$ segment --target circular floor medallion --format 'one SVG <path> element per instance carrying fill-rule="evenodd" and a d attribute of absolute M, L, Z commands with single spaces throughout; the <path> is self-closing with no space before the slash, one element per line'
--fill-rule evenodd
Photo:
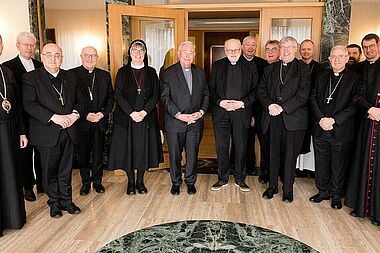
<path fill-rule="evenodd" d="M 275 253 L 288 253 L 300 252 L 298 253 L 317 252 L 313 248 L 297 240 L 273 231 L 263 228 L 245 224 L 221 221 L 197 220 L 199 221 L 187 221 L 168 223 L 150 227 L 130 233 L 113 241 L 101 248 L 98 252 L 103 253 L 119 252 L 138 253 L 210 253 L 214 252 L 221 253 L 243 253 L 247 252 L 264 253 L 268 252 Z"/>

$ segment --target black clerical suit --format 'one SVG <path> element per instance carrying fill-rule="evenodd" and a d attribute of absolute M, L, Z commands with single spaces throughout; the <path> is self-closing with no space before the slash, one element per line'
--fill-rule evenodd
<path fill-rule="evenodd" d="M 186 152 L 186 170 L 185 183 L 188 185 L 193 185 L 197 178 L 197 159 L 200 143 L 203 135 L 204 121 L 203 117 L 199 119 L 194 123 L 188 124 L 176 118 L 179 113 L 190 114 L 197 112 L 201 110 L 206 114 L 209 103 L 209 93 L 204 70 L 191 63 L 191 69 L 192 85 L 190 86 L 185 78 L 181 64 L 178 62 L 165 70 L 161 82 L 161 100 L 165 108 L 164 117 L 164 128 L 166 132 L 168 144 L 170 161 L 170 168 L 171 178 L 173 185 L 178 186 L 182 184 L 181 167 L 182 152 L 184 148 Z"/>
<path fill-rule="evenodd" d="M 42 187 L 41 166 L 40 157 L 37 151 L 33 145 L 28 145 L 27 147 L 21 150 L 22 161 L 22 165 L 24 173 L 22 175 L 22 183 L 25 188 L 32 189 L 34 184 L 37 184 L 37 189 L 39 192 L 43 190 Z M 20 93 L 22 98 L 22 75 L 28 71 L 25 68 L 20 59 L 20 56 L 16 56 L 16 57 L 10 60 L 3 63 L 3 65 L 8 67 L 13 73 L 16 82 L 19 87 Z M 33 64 L 35 69 L 39 68 L 43 65 L 38 60 L 32 59 Z M 28 119 L 29 115 L 23 111 L 23 116 L 25 124 L 28 124 Z M 33 167 L 34 163 L 34 169 L 36 177 L 34 176 Z M 27 137 L 29 138 L 29 134 L 30 133 L 26 132 Z M 26 125 L 26 131 L 28 128 Z M 34 158 L 33 155 L 33 150 L 34 152 Z"/>
<path fill-rule="evenodd" d="M 314 143 L 315 165 L 315 176 L 316 186 L 322 196 L 327 197 L 331 196 L 332 199 L 340 199 L 343 192 L 350 144 L 354 135 L 354 117 L 356 110 L 353 106 L 353 99 L 360 83 L 360 76 L 352 71 L 346 69 L 336 75 L 332 70 L 326 70 L 316 77 L 315 85 L 312 90 L 310 98 L 310 104 L 313 115 L 312 127 L 312 131 Z M 323 130 L 319 123 L 321 119 L 326 117 L 334 119 L 333 130 L 327 131 Z M 329 98 L 331 93 L 331 99 Z"/>
<path fill-rule="evenodd" d="M 94 185 L 100 185 L 102 180 L 103 170 L 103 154 L 105 133 L 108 127 L 108 116 L 112 110 L 114 101 L 112 84 L 110 74 L 102 69 L 96 68 L 90 72 L 82 66 L 69 70 L 76 75 L 78 82 L 86 101 L 86 114 L 78 120 L 78 127 L 80 135 L 79 139 L 78 150 L 80 172 L 82 180 L 82 184 L 89 187 L 92 181 Z M 91 122 L 86 119 L 88 113 L 97 113 L 100 112 L 105 116 L 98 122 Z"/>
<path fill-rule="evenodd" d="M 30 115 L 29 120 L 29 142 L 36 146 L 41 155 L 42 175 L 42 181 L 44 189 L 49 198 L 48 203 L 50 207 L 66 207 L 72 203 L 71 175 L 73 151 L 73 143 L 78 143 L 79 138 L 77 128 L 77 122 L 68 128 L 62 129 L 60 125 L 55 124 L 51 119 L 54 114 L 63 115 L 68 115 L 75 111 L 79 113 L 80 117 L 84 117 L 85 113 L 84 98 L 79 88 L 76 77 L 71 73 L 64 70 L 60 69 L 57 77 L 54 77 L 43 67 L 27 73 L 23 75 L 23 101 L 25 111 Z M 59 97 L 57 92 L 62 87 L 63 104 Z"/>
<path fill-rule="evenodd" d="M 269 189 L 277 189 L 279 171 L 281 167 L 284 172 L 283 190 L 284 194 L 292 194 L 295 172 L 296 160 L 300 152 L 305 129 L 308 127 L 308 108 L 307 104 L 310 90 L 310 82 L 309 67 L 297 58 L 285 65 L 282 61 L 271 64 L 265 68 L 264 75 L 259 84 L 257 93 L 264 109 L 262 120 L 262 128 L 264 135 L 269 133 L 270 143 L 270 173 Z M 270 116 L 268 108 L 272 104 L 278 104 L 283 108 L 283 112 L 276 116 Z"/>
<path fill-rule="evenodd" d="M 260 103 L 257 99 L 252 106 L 252 115 L 255 119 L 255 125 L 250 127 L 248 131 L 247 144 L 247 150 L 246 161 L 247 173 L 251 174 L 255 172 L 256 159 L 255 148 L 255 135 L 257 135 L 260 145 L 260 169 L 262 175 L 269 175 L 269 139 L 265 139 L 263 133 L 262 135 L 261 126 L 262 108 Z M 265 67 L 270 64 L 262 58 L 255 56 L 250 60 L 249 60 L 242 55 L 240 59 L 247 61 L 248 63 L 255 64 L 259 77 L 259 81 L 263 74 Z M 231 148 L 231 155 L 234 159 L 234 144 Z"/>
<path fill-rule="evenodd" d="M 235 147 L 235 153 L 234 176 L 236 182 L 244 182 L 246 175 L 246 160 L 247 140 L 248 130 L 251 124 L 252 110 L 252 105 L 255 100 L 255 90 L 258 79 L 258 74 L 256 66 L 247 62 L 240 57 L 236 65 L 232 65 L 226 56 L 213 64 L 209 85 L 212 110 L 218 165 L 218 173 L 219 181 L 224 183 L 228 182 L 229 174 L 229 153 L 230 137 L 232 137 Z M 233 111 L 228 111 L 219 106 L 222 100 L 236 100 L 244 102 L 244 107 Z"/>
<path fill-rule="evenodd" d="M 310 152 L 310 148 L 312 131 L 312 113 L 310 105 L 309 108 L 309 126 L 306 130 L 301 149 L 301 154 L 306 154 Z M 324 71 L 325 67 L 321 64 L 314 60 L 310 60 L 312 61 L 308 64 L 310 68 L 310 75 L 311 87 L 313 87 L 315 83 L 316 79 L 316 77 L 320 75 L 320 73 Z"/>

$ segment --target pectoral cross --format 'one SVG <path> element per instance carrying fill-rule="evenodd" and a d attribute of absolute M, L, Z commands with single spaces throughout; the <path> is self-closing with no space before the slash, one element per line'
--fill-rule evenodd
<path fill-rule="evenodd" d="M 327 104 L 331 103 L 329 102 L 333 99 L 330 95 L 327 99 L 326 97 L 327 101 Z"/>
<path fill-rule="evenodd" d="M 62 106 L 64 106 L 64 100 L 61 94 L 59 97 L 59 101 L 60 100 Z"/>

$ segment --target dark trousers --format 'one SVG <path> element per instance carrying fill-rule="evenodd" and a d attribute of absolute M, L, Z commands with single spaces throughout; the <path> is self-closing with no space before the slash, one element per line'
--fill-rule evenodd
<path fill-rule="evenodd" d="M 283 186 L 283 193 L 293 193 L 293 188 L 297 158 L 300 153 L 301 148 L 305 130 L 293 131 L 287 130 L 283 122 L 282 116 L 271 117 L 269 132 L 270 130 L 270 174 L 269 187 L 273 188 L 277 187 L 278 183 L 278 179 L 280 168 L 282 168 L 284 173 Z"/>
<path fill-rule="evenodd" d="M 269 175 L 270 161 L 270 138 L 269 134 L 264 135 L 261 130 L 259 130 L 257 131 L 257 135 L 260 145 L 260 165 L 261 175 Z"/>
<path fill-rule="evenodd" d="M 170 172 L 171 178 L 173 185 L 178 186 L 182 184 L 182 175 L 181 168 L 182 152 L 185 148 L 186 157 L 185 176 L 185 182 L 187 185 L 191 185 L 195 183 L 197 178 L 197 162 L 199 147 L 203 134 L 203 130 L 188 130 L 184 132 L 166 132 L 167 138 L 169 151 L 170 167 Z"/>
<path fill-rule="evenodd" d="M 234 144 L 235 142 L 234 149 L 235 154 L 234 169 L 234 173 L 235 181 L 240 182 L 244 181 L 246 177 L 246 157 L 247 143 L 248 129 L 243 126 L 239 112 L 224 112 L 224 116 L 216 122 L 214 122 L 214 130 L 216 146 L 217 157 L 218 163 L 218 175 L 219 181 L 228 182 L 230 165 L 229 167 L 229 153 L 230 139 L 231 137 Z"/>
<path fill-rule="evenodd" d="M 61 130 L 57 144 L 53 147 L 44 147 L 38 146 L 37 148 L 41 156 L 42 174 L 42 181 L 44 189 L 49 199 L 48 202 L 49 206 L 66 206 L 72 203 L 72 197 L 71 176 L 72 170 L 73 148 L 73 144 L 66 130 Z"/>
<path fill-rule="evenodd" d="M 89 186 L 93 181 L 93 184 L 101 184 L 103 173 L 103 158 L 104 136 L 104 132 L 100 131 L 98 124 L 91 123 L 90 126 L 89 131 L 81 132 L 81 134 L 78 146 L 78 155 L 79 161 L 80 173 L 82 180 L 82 184 Z"/>
<path fill-rule="evenodd" d="M 42 186 L 42 178 L 41 165 L 40 156 L 35 146 L 29 145 L 25 148 L 21 150 L 22 167 L 24 172 L 23 177 L 23 187 L 26 188 L 33 188 L 33 185 L 36 184 L 40 187 Z"/>
<path fill-rule="evenodd" d="M 320 193 L 325 196 L 330 196 L 330 194 L 332 198 L 340 198 L 344 191 L 345 178 L 349 151 L 350 151 L 350 142 L 345 142 L 339 141 L 333 136 L 326 136 L 326 134 L 322 134 L 322 136 L 315 137 L 313 138 L 315 159 L 315 180 L 316 186 Z"/>

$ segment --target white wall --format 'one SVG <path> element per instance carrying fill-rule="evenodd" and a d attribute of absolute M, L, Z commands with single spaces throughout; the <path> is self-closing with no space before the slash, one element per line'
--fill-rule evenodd
<path fill-rule="evenodd" d="M 81 49 L 86 46 L 94 46 L 97 50 L 100 57 L 99 62 L 97 66 L 103 69 L 107 69 L 107 51 L 106 15 L 105 10 L 56 10 L 47 9 L 45 12 L 46 18 L 46 28 L 55 28 L 56 34 L 57 44 L 61 46 L 64 56 L 62 66 L 63 69 L 72 68 L 81 65 L 80 56 Z"/>
<path fill-rule="evenodd" d="M 15 47 L 17 34 L 23 31 L 30 31 L 29 19 L 29 15 L 28 0 L 0 0 L 0 33 L 2 37 L 4 45 L 4 49 L 2 54 L 0 57 L 0 63 L 15 57 L 18 53 L 16 46 Z"/>
<path fill-rule="evenodd" d="M 360 45 L 362 39 L 366 34 L 370 33 L 374 33 L 380 36 L 380 0 L 352 0 L 351 21 L 350 33 L 349 38 L 349 43 L 355 43 Z"/>

